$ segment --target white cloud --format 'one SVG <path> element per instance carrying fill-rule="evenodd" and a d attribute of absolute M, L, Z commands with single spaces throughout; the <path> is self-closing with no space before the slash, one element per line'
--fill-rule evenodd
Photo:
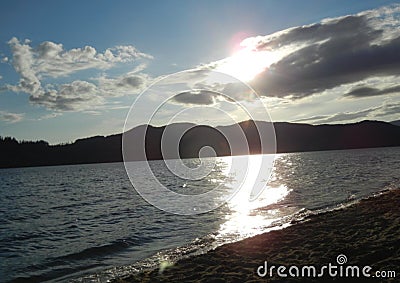
<path fill-rule="evenodd" d="M 142 58 L 152 59 L 150 55 L 138 51 L 135 47 L 130 45 L 124 46 L 118 46 L 106 49 L 103 53 L 99 52 L 92 46 L 86 46 L 82 48 L 76 48 L 65 50 L 62 44 L 48 41 L 42 42 L 36 47 L 32 47 L 30 43 L 22 43 L 15 37 L 8 42 L 11 48 L 13 56 L 12 60 L 12 64 L 18 73 L 30 70 L 38 77 L 52 77 L 54 78 L 71 74 L 81 70 L 92 69 L 108 69 L 112 67 L 117 63 L 123 63 L 132 62 Z"/>
<path fill-rule="evenodd" d="M 70 111 L 84 110 L 103 104 L 106 96 L 121 96 L 130 93 L 137 93 L 141 91 L 149 79 L 148 75 L 137 73 L 144 69 L 145 65 L 141 64 L 132 72 L 125 75 L 109 78 L 104 76 L 93 80 L 98 82 L 96 84 L 83 80 L 77 80 L 59 85 L 47 84 L 43 82 L 46 78 L 55 78 L 68 76 L 77 72 L 90 69 L 107 70 L 119 63 L 135 63 L 142 59 L 152 59 L 150 55 L 138 51 L 135 47 L 130 45 L 109 48 L 102 52 L 98 52 L 93 46 L 65 50 L 63 44 L 46 41 L 33 48 L 29 39 L 22 42 L 14 37 L 8 43 L 11 49 L 13 59 L 3 58 L 3 62 L 10 62 L 20 77 L 18 85 L 5 84 L 1 89 L 16 92 L 24 92 L 30 95 L 29 99 L 31 103 L 43 106 L 51 110 Z"/>
<path fill-rule="evenodd" d="M 92 79 L 97 83 L 92 83 L 87 81 L 77 80 L 68 83 L 55 86 L 47 85 L 45 91 L 31 95 L 29 99 L 31 103 L 43 106 L 48 109 L 62 111 L 80 111 L 85 110 L 87 114 L 89 111 L 104 105 L 108 97 L 119 97 L 132 94 L 138 94 L 148 85 L 151 78 L 144 74 L 138 74 L 129 72 L 131 73 L 112 78 L 104 76 Z"/>
<path fill-rule="evenodd" d="M 9 123 L 15 123 L 21 121 L 24 117 L 24 113 L 14 113 L 6 111 L 1 111 L 0 109 L 0 120 Z"/>
<path fill-rule="evenodd" d="M 36 119 L 40 121 L 41 120 L 45 120 L 54 118 L 58 116 L 60 116 L 63 114 L 60 112 L 55 112 L 47 114 L 41 116 L 38 118 Z"/>
<path fill-rule="evenodd" d="M 73 111 L 80 110 L 89 109 L 97 105 L 103 104 L 104 100 L 102 96 L 98 95 L 100 92 L 95 84 L 90 83 L 86 81 L 78 81 L 66 84 L 61 84 L 57 89 L 51 88 L 47 89 L 47 90 L 30 96 L 30 101 L 35 104 L 42 105 L 49 109 L 55 110 L 68 111 Z"/>
<path fill-rule="evenodd" d="M 9 42 L 11 49 L 13 55 L 12 64 L 15 70 L 20 76 L 20 80 L 18 86 L 10 85 L 9 89 L 15 92 L 25 92 L 31 94 L 38 92 L 41 88 L 41 83 L 34 69 L 34 62 L 35 62 L 33 50 L 28 44 L 21 44 L 16 38 L 12 38 Z"/>

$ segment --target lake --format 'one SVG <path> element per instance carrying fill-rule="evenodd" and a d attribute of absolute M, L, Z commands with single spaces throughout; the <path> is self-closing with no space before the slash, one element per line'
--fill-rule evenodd
<path fill-rule="evenodd" d="M 167 213 L 147 203 L 133 188 L 122 163 L 95 164 L 43 167 L 0 169 L 0 276 L 3 282 L 16 282 L 26 280 L 30 282 L 101 282 L 146 268 L 157 267 L 162 260 L 173 260 L 202 253 L 221 245 L 275 229 L 281 229 L 311 214 L 316 214 L 345 206 L 381 191 L 400 187 L 400 147 L 277 154 L 272 175 L 260 197 L 252 203 L 239 195 L 231 199 L 227 204 L 207 213 L 186 216 Z M 226 182 L 225 167 L 232 157 L 219 157 L 216 168 L 213 173 L 200 180 L 189 182 L 171 175 L 161 161 L 150 161 L 151 166 L 170 189 L 190 194 L 198 193 Z M 195 164 L 198 159 L 184 161 Z M 139 161 L 131 166 L 141 166 Z"/>

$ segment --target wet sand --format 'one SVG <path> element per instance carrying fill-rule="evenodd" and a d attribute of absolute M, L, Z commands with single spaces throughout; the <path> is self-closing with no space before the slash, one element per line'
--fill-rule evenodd
<path fill-rule="evenodd" d="M 146 271 L 113 281 L 118 283 L 137 282 L 330 282 L 400 282 L 400 190 L 392 190 L 345 208 L 310 217 L 303 221 L 281 230 L 274 231 L 246 239 L 242 241 L 222 246 L 205 254 L 179 261 L 172 266 L 167 268 L 160 274 L 159 270 Z M 307 265 L 315 265 L 318 271 L 321 266 L 331 264 L 339 266 L 336 259 L 339 254 L 347 256 L 347 262 L 342 266 L 355 265 L 360 266 L 360 274 L 362 267 L 367 265 L 373 267 L 368 273 L 373 277 L 376 271 L 396 271 L 396 278 L 368 278 L 362 277 L 358 279 L 344 276 L 337 276 L 333 279 L 325 270 L 323 278 L 312 278 L 308 277 L 298 278 L 289 277 L 285 278 L 278 277 L 275 270 L 273 277 L 261 277 L 257 275 L 257 268 L 267 260 L 269 266 L 273 265 L 278 266 L 283 265 L 288 268 L 293 265 L 300 267 Z"/>

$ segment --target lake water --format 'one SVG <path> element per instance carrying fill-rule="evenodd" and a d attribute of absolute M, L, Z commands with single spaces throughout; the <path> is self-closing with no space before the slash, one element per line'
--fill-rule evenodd
<path fill-rule="evenodd" d="M 282 154 L 276 156 L 273 174 L 263 194 L 253 203 L 239 196 L 215 210 L 204 214 L 187 216 L 170 214 L 151 206 L 138 195 L 131 185 L 122 163 L 7 169 L 0 169 L 0 277 L 2 282 L 16 282 L 26 280 L 30 282 L 105 282 L 109 279 L 145 268 L 156 267 L 163 260 L 172 260 L 205 252 L 219 245 L 241 239 L 273 229 L 284 227 L 305 216 L 341 207 L 386 189 L 400 187 L 400 147 Z M 209 188 L 219 182 L 224 182 L 223 169 L 214 171 L 213 175 L 192 183 L 169 176 L 159 161 L 151 161 L 152 168 L 159 168 L 157 173 L 171 189 L 195 192 Z M 228 157 L 218 158 L 219 164 L 227 163 Z"/>

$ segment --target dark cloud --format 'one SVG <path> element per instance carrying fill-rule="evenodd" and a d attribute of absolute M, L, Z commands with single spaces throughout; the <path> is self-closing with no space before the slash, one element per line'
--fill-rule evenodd
<path fill-rule="evenodd" d="M 364 14 L 359 16 L 348 16 L 306 26 L 295 27 L 275 34 L 275 35 L 261 39 L 256 46 L 256 50 L 272 50 L 280 47 L 283 45 L 289 45 L 294 43 L 299 44 L 303 43 L 308 44 L 323 41 L 330 38 L 353 38 L 355 31 L 362 31 L 362 35 L 366 42 L 372 36 L 378 37 L 382 31 L 370 29 L 367 23 L 368 19 Z M 366 30 L 370 32 L 370 36 L 365 37 Z"/>
<path fill-rule="evenodd" d="M 219 93 L 213 91 L 205 90 L 194 90 L 190 91 L 182 92 L 174 96 L 172 100 L 178 103 L 183 104 L 204 105 L 211 105 L 215 103 L 218 99 L 221 100 L 226 100 L 225 96 Z"/>
<path fill-rule="evenodd" d="M 374 88 L 372 87 L 358 87 L 353 89 L 344 95 L 345 96 L 354 98 L 363 97 L 377 96 L 380 95 L 391 94 L 400 92 L 400 85 L 392 87 L 383 89 Z"/>
<path fill-rule="evenodd" d="M 400 75 L 400 34 L 388 36 L 384 25 L 377 25 L 373 14 L 363 14 L 328 20 L 320 23 L 302 27 L 297 27 L 259 40 L 255 45 L 258 50 L 278 49 L 286 47 L 294 50 L 255 78 L 251 84 L 260 95 L 268 96 L 301 98 L 327 90 L 341 85 L 358 82 L 369 77 Z M 393 24 L 399 26 L 396 20 Z"/>
<path fill-rule="evenodd" d="M 121 87 L 131 87 L 136 88 L 140 87 L 144 84 L 144 80 L 143 77 L 135 75 L 131 76 L 127 76 L 122 78 L 116 85 L 116 86 Z"/>

